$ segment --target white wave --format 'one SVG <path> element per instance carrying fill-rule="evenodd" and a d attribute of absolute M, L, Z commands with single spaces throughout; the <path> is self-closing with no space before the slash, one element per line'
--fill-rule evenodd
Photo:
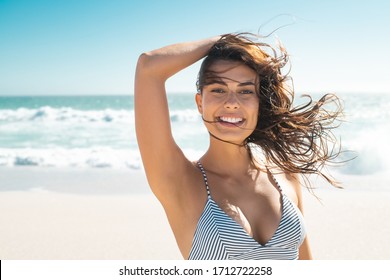
<path fill-rule="evenodd" d="M 106 147 L 97 147 L 93 148 L 71 148 L 73 149 L 59 148 L 33 149 L 31 148 L 9 149 L 0 149 L 0 166 L 12 167 L 23 166 L 48 167 L 98 168 L 129 169 L 139 170 L 143 168 L 140 155 L 138 149 L 114 149 Z M 357 137 L 356 141 L 344 143 L 344 148 L 354 151 L 354 153 L 348 153 L 342 159 L 346 159 L 356 155 L 357 156 L 354 160 L 347 162 L 344 166 L 334 169 L 342 174 L 359 175 L 373 174 L 390 171 L 390 156 L 389 152 L 383 150 L 384 144 L 388 143 L 390 137 L 385 137 L 380 140 L 373 146 L 370 141 L 364 141 L 364 135 Z M 184 148 L 183 152 L 189 160 L 195 161 L 201 157 L 205 151 L 188 148 Z"/>
<path fill-rule="evenodd" d="M 368 94 L 366 95 L 359 95 L 345 96 L 344 100 L 345 106 L 346 116 L 346 120 L 350 122 L 354 122 L 371 121 L 375 123 L 390 119 L 390 99 L 385 95 L 372 95 Z"/>
<path fill-rule="evenodd" d="M 388 133 L 390 129 L 389 125 L 383 125 L 376 127 L 365 127 L 351 135 L 343 144 L 345 150 L 349 150 L 344 157 L 344 159 L 355 157 L 356 158 L 346 163 L 342 168 L 341 173 L 356 175 L 375 174 L 376 173 L 390 171 L 390 151 L 386 148 L 390 142 L 390 136 Z"/>
<path fill-rule="evenodd" d="M 0 149 L 0 166 L 9 167 L 25 166 L 48 167 L 101 168 L 128 169 L 133 169 L 138 170 L 143 168 L 139 150 L 123 149 L 115 149 L 104 147 L 96 147 L 94 148 L 84 149 L 78 148 L 68 149 L 62 148 L 40 149 L 22 148 L 24 149 Z M 182 152 L 191 160 L 197 160 L 204 152 L 191 149 L 186 149 Z"/>
<path fill-rule="evenodd" d="M 173 122 L 199 122 L 201 121 L 201 117 L 199 113 L 196 109 L 186 109 L 182 110 L 173 110 L 170 114 L 170 120 Z"/>
<path fill-rule="evenodd" d="M 101 168 L 120 168 L 141 169 L 142 166 L 140 156 L 138 150 L 122 150 L 103 147 L 94 147 L 96 148 L 84 149 L 66 149 L 62 148 L 42 149 L 32 149 L 28 148 L 18 149 L 0 149 L 0 166 L 6 166 L 10 167 L 19 166 L 56 167 L 78 167 Z"/>
<path fill-rule="evenodd" d="M 106 123 L 111 122 L 130 123 L 134 123 L 134 111 L 121 109 L 121 110 L 106 109 L 102 110 L 77 110 L 69 107 L 55 108 L 48 106 L 46 106 L 35 109 L 20 108 L 13 110 L 0 110 L 0 122 L 58 122 L 91 123 L 102 122 Z M 170 114 L 170 118 L 172 122 L 192 122 L 201 120 L 200 116 L 197 110 L 187 109 L 182 110 L 173 110 Z"/>
<path fill-rule="evenodd" d="M 15 110 L 0 110 L 0 121 L 7 122 L 76 122 L 78 123 L 83 122 L 131 122 L 134 120 L 134 112 L 129 110 L 114 110 L 110 109 L 100 110 L 94 110 L 84 111 L 66 107 L 60 108 L 54 108 L 47 106 L 46 106 L 35 109 L 20 108 Z"/>

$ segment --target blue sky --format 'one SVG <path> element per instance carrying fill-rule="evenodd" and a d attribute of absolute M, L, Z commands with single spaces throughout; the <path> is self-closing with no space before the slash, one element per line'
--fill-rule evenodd
<path fill-rule="evenodd" d="M 324 1 L 216 0 L 162 1 L 142 0 L 126 1 L 122 0 L 92 1 L 80 0 L 54 1 L 0 0 L 0 95 L 105 94 L 132 94 L 135 65 L 140 53 L 176 42 L 194 40 L 225 33 L 243 31 L 257 32 L 258 28 L 265 34 L 282 25 L 293 23 L 275 33 L 291 55 L 292 73 L 296 92 L 390 92 L 389 72 L 390 58 L 390 16 L 390 1 L 380 0 L 365 1 L 335 0 Z M 198 63 L 168 81 L 167 88 L 169 92 L 194 92 Z"/>

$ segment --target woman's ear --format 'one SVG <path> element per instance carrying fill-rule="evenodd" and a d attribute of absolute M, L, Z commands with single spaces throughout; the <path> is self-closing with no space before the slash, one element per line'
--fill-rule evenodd
<path fill-rule="evenodd" d="M 199 113 L 201 114 L 203 113 L 202 110 L 202 94 L 200 93 L 198 93 L 195 95 L 195 99 Z"/>

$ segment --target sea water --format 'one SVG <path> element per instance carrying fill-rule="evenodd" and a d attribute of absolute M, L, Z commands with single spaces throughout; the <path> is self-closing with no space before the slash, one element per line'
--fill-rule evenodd
<path fill-rule="evenodd" d="M 87 168 L 143 169 L 135 134 L 133 95 L 127 96 L 28 96 L 0 97 L 0 167 L 4 166 L 14 168 L 21 166 L 33 166 L 37 168 L 54 168 L 58 167 Z M 345 121 L 335 131 L 335 135 L 340 141 L 344 150 L 350 150 L 354 152 L 345 154 L 344 158 L 357 157 L 338 169 L 343 173 L 357 176 L 390 170 L 390 153 L 388 147 L 390 140 L 390 94 L 351 94 L 340 94 L 345 107 Z M 208 149 L 209 137 L 196 107 L 193 94 L 169 94 L 170 119 L 175 140 L 189 158 L 194 161 Z M 306 101 L 297 95 L 296 99 L 299 103 Z"/>

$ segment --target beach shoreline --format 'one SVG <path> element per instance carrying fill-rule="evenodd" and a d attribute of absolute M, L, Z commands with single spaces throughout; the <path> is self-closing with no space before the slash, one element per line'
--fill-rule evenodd
<path fill-rule="evenodd" d="M 12 168 L 1 167 L 0 172 L 0 259 L 18 260 L 25 259 L 120 259 L 139 260 L 164 259 L 169 260 L 182 259 L 162 207 L 150 191 L 143 171 L 104 169 L 72 169 L 24 167 Z M 345 190 L 322 186 L 315 191 L 321 202 L 307 191 L 303 191 L 305 206 L 304 213 L 309 238 L 314 258 L 321 260 L 371 260 L 390 259 L 390 245 L 387 241 L 390 231 L 390 207 L 388 203 L 390 192 L 380 186 L 376 191 L 366 185 L 375 177 L 377 182 L 382 175 L 365 176 L 343 176 Z"/>

